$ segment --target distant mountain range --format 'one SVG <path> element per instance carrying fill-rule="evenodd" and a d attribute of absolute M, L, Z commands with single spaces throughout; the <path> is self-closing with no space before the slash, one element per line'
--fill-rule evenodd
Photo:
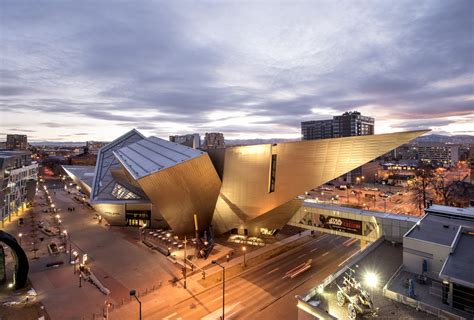
<path fill-rule="evenodd" d="M 432 134 L 428 135 L 419 137 L 414 140 L 416 142 L 441 142 L 445 143 L 466 144 L 474 144 L 474 135 L 455 135 L 451 136 L 436 134 Z M 226 145 L 245 145 L 266 144 L 270 144 L 286 142 L 299 141 L 299 139 L 291 139 L 276 138 L 272 139 L 225 139 Z M 70 142 L 41 141 L 37 142 L 32 142 L 29 144 L 36 146 L 62 146 L 66 147 L 83 146 L 85 145 L 85 142 Z"/>
<path fill-rule="evenodd" d="M 455 135 L 451 136 L 436 134 L 432 134 L 428 135 L 419 137 L 414 140 L 416 142 L 440 142 L 445 143 L 466 144 L 474 144 L 474 136 L 472 135 Z"/>

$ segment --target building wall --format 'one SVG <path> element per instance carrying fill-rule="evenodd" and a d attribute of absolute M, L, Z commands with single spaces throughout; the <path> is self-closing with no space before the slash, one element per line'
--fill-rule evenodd
<path fill-rule="evenodd" d="M 195 149 L 200 148 L 201 144 L 200 143 L 200 135 L 196 133 L 197 134 L 181 135 L 169 136 L 169 141 L 184 145 Z"/>
<path fill-rule="evenodd" d="M 436 143 L 419 143 L 417 147 L 417 152 L 420 160 L 425 162 L 432 163 L 436 163 L 443 166 L 447 167 L 456 166 L 459 160 L 459 146 L 442 143 Z"/>
<path fill-rule="evenodd" d="M 8 217 L 14 212 L 25 205 L 32 200 L 32 195 L 36 190 L 36 184 L 38 172 L 38 164 L 35 163 L 31 164 L 30 155 L 27 153 L 15 154 L 6 152 L 0 162 L 0 213 L 2 218 Z"/>
<path fill-rule="evenodd" d="M 152 174 L 139 179 L 138 182 L 143 190 L 154 205 L 158 207 L 160 213 L 176 234 L 181 235 L 193 235 L 195 230 L 194 226 L 194 215 L 197 215 L 199 231 L 202 231 L 211 224 L 212 216 L 221 185 L 221 182 L 216 172 L 208 155 L 206 153 L 198 157 Z"/>
<path fill-rule="evenodd" d="M 238 228 L 256 218 L 286 203 L 307 191 L 333 179 L 375 158 L 423 133 L 419 131 L 392 134 L 317 140 L 261 145 L 227 148 L 225 158 L 222 186 L 214 215 L 214 225 L 218 232 L 224 232 L 234 228 Z M 270 180 L 272 156 L 277 155 L 275 179 L 276 183 L 274 191 L 270 192 Z"/>
<path fill-rule="evenodd" d="M 26 135 L 19 135 L 13 134 L 15 135 L 8 134 L 6 138 L 6 147 L 7 149 L 18 150 L 25 150 L 28 148 L 27 137 Z"/>
<path fill-rule="evenodd" d="M 224 148 L 225 146 L 224 136 L 223 133 L 205 133 L 205 136 L 203 145 L 203 149 L 211 149 Z"/>
<path fill-rule="evenodd" d="M 323 139 L 341 137 L 372 135 L 374 134 L 374 118 L 361 115 L 359 112 L 346 112 L 339 116 L 334 116 L 333 119 L 327 120 L 318 120 L 301 122 L 301 131 L 303 140 Z"/>
<path fill-rule="evenodd" d="M 416 274 L 421 274 L 423 261 L 425 259 L 428 263 L 428 273 L 439 274 L 444 263 L 444 262 L 451 251 L 450 247 L 419 240 L 407 237 L 403 237 L 403 262 L 404 266 L 407 270 Z"/>
<path fill-rule="evenodd" d="M 93 204 L 94 209 L 97 211 L 106 219 L 109 224 L 114 225 L 126 225 L 125 212 L 125 205 L 123 204 Z"/>

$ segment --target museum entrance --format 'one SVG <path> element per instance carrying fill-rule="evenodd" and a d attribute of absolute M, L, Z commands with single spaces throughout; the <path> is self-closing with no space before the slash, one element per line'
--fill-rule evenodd
<path fill-rule="evenodd" d="M 145 223 L 148 227 L 150 226 L 151 216 L 151 210 L 127 210 L 126 213 L 126 217 L 127 225 L 130 226 L 137 226 L 142 227 Z"/>

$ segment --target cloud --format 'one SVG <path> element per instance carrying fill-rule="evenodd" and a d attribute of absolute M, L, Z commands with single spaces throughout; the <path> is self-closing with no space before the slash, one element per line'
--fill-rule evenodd
<path fill-rule="evenodd" d="M 473 1 L 453 2 L 413 1 L 355 3 L 351 2 L 259 3 L 175 3 L 137 1 L 132 3 L 86 2 L 6 2 L 2 4 L 3 41 L 9 44 L 2 51 L 2 66 L 0 70 L 0 111 L 2 115 L 1 130 L 21 124 L 49 137 L 59 131 L 74 135 L 70 128 L 107 126 L 112 129 L 91 133 L 90 139 L 111 140 L 116 131 L 134 127 L 165 137 L 171 134 L 220 130 L 235 138 L 263 135 L 297 137 L 301 121 L 329 118 L 348 110 L 359 110 L 376 118 L 376 131 L 432 127 L 439 131 L 465 131 L 455 126 L 474 113 L 474 44 Z M 211 120 L 216 113 L 225 114 L 224 118 Z"/>

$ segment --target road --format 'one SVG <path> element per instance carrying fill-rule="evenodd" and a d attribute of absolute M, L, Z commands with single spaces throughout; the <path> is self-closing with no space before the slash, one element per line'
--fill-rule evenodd
<path fill-rule="evenodd" d="M 393 213 L 413 215 L 418 216 L 420 212 L 418 205 L 414 198 L 413 194 L 405 188 L 376 184 L 375 187 L 379 189 L 378 191 L 366 190 L 363 188 L 373 188 L 374 184 L 362 184 L 346 190 L 340 190 L 332 186 L 333 191 L 325 190 L 311 191 L 307 193 L 309 198 L 317 198 L 322 201 L 330 204 L 339 205 L 348 205 L 363 208 L 368 210 Z M 387 198 L 380 197 L 379 194 L 388 191 L 394 193 L 391 197 Z M 337 200 L 331 200 L 331 198 L 336 195 L 340 198 Z M 359 196 L 352 193 L 353 191 L 360 192 Z M 401 191 L 404 195 L 397 195 L 397 191 Z M 375 197 L 375 201 L 371 198 L 368 197 Z"/>
<path fill-rule="evenodd" d="M 242 319 L 254 316 L 269 306 L 278 303 L 279 299 L 307 281 L 314 281 L 314 285 L 333 272 L 340 268 L 345 261 L 359 250 L 359 242 L 353 239 L 332 235 L 323 235 L 293 250 L 285 255 L 277 257 L 269 263 L 254 268 L 226 282 L 226 318 L 233 319 Z M 217 285 L 206 290 L 174 305 L 166 305 L 158 302 L 143 312 L 144 319 L 218 319 L 222 312 L 222 285 Z M 309 260 L 312 259 L 312 268 L 292 279 L 283 279 L 287 271 Z M 285 306 L 296 310 L 296 299 L 293 304 Z M 272 319 L 278 319 L 278 315 L 273 315 Z"/>

